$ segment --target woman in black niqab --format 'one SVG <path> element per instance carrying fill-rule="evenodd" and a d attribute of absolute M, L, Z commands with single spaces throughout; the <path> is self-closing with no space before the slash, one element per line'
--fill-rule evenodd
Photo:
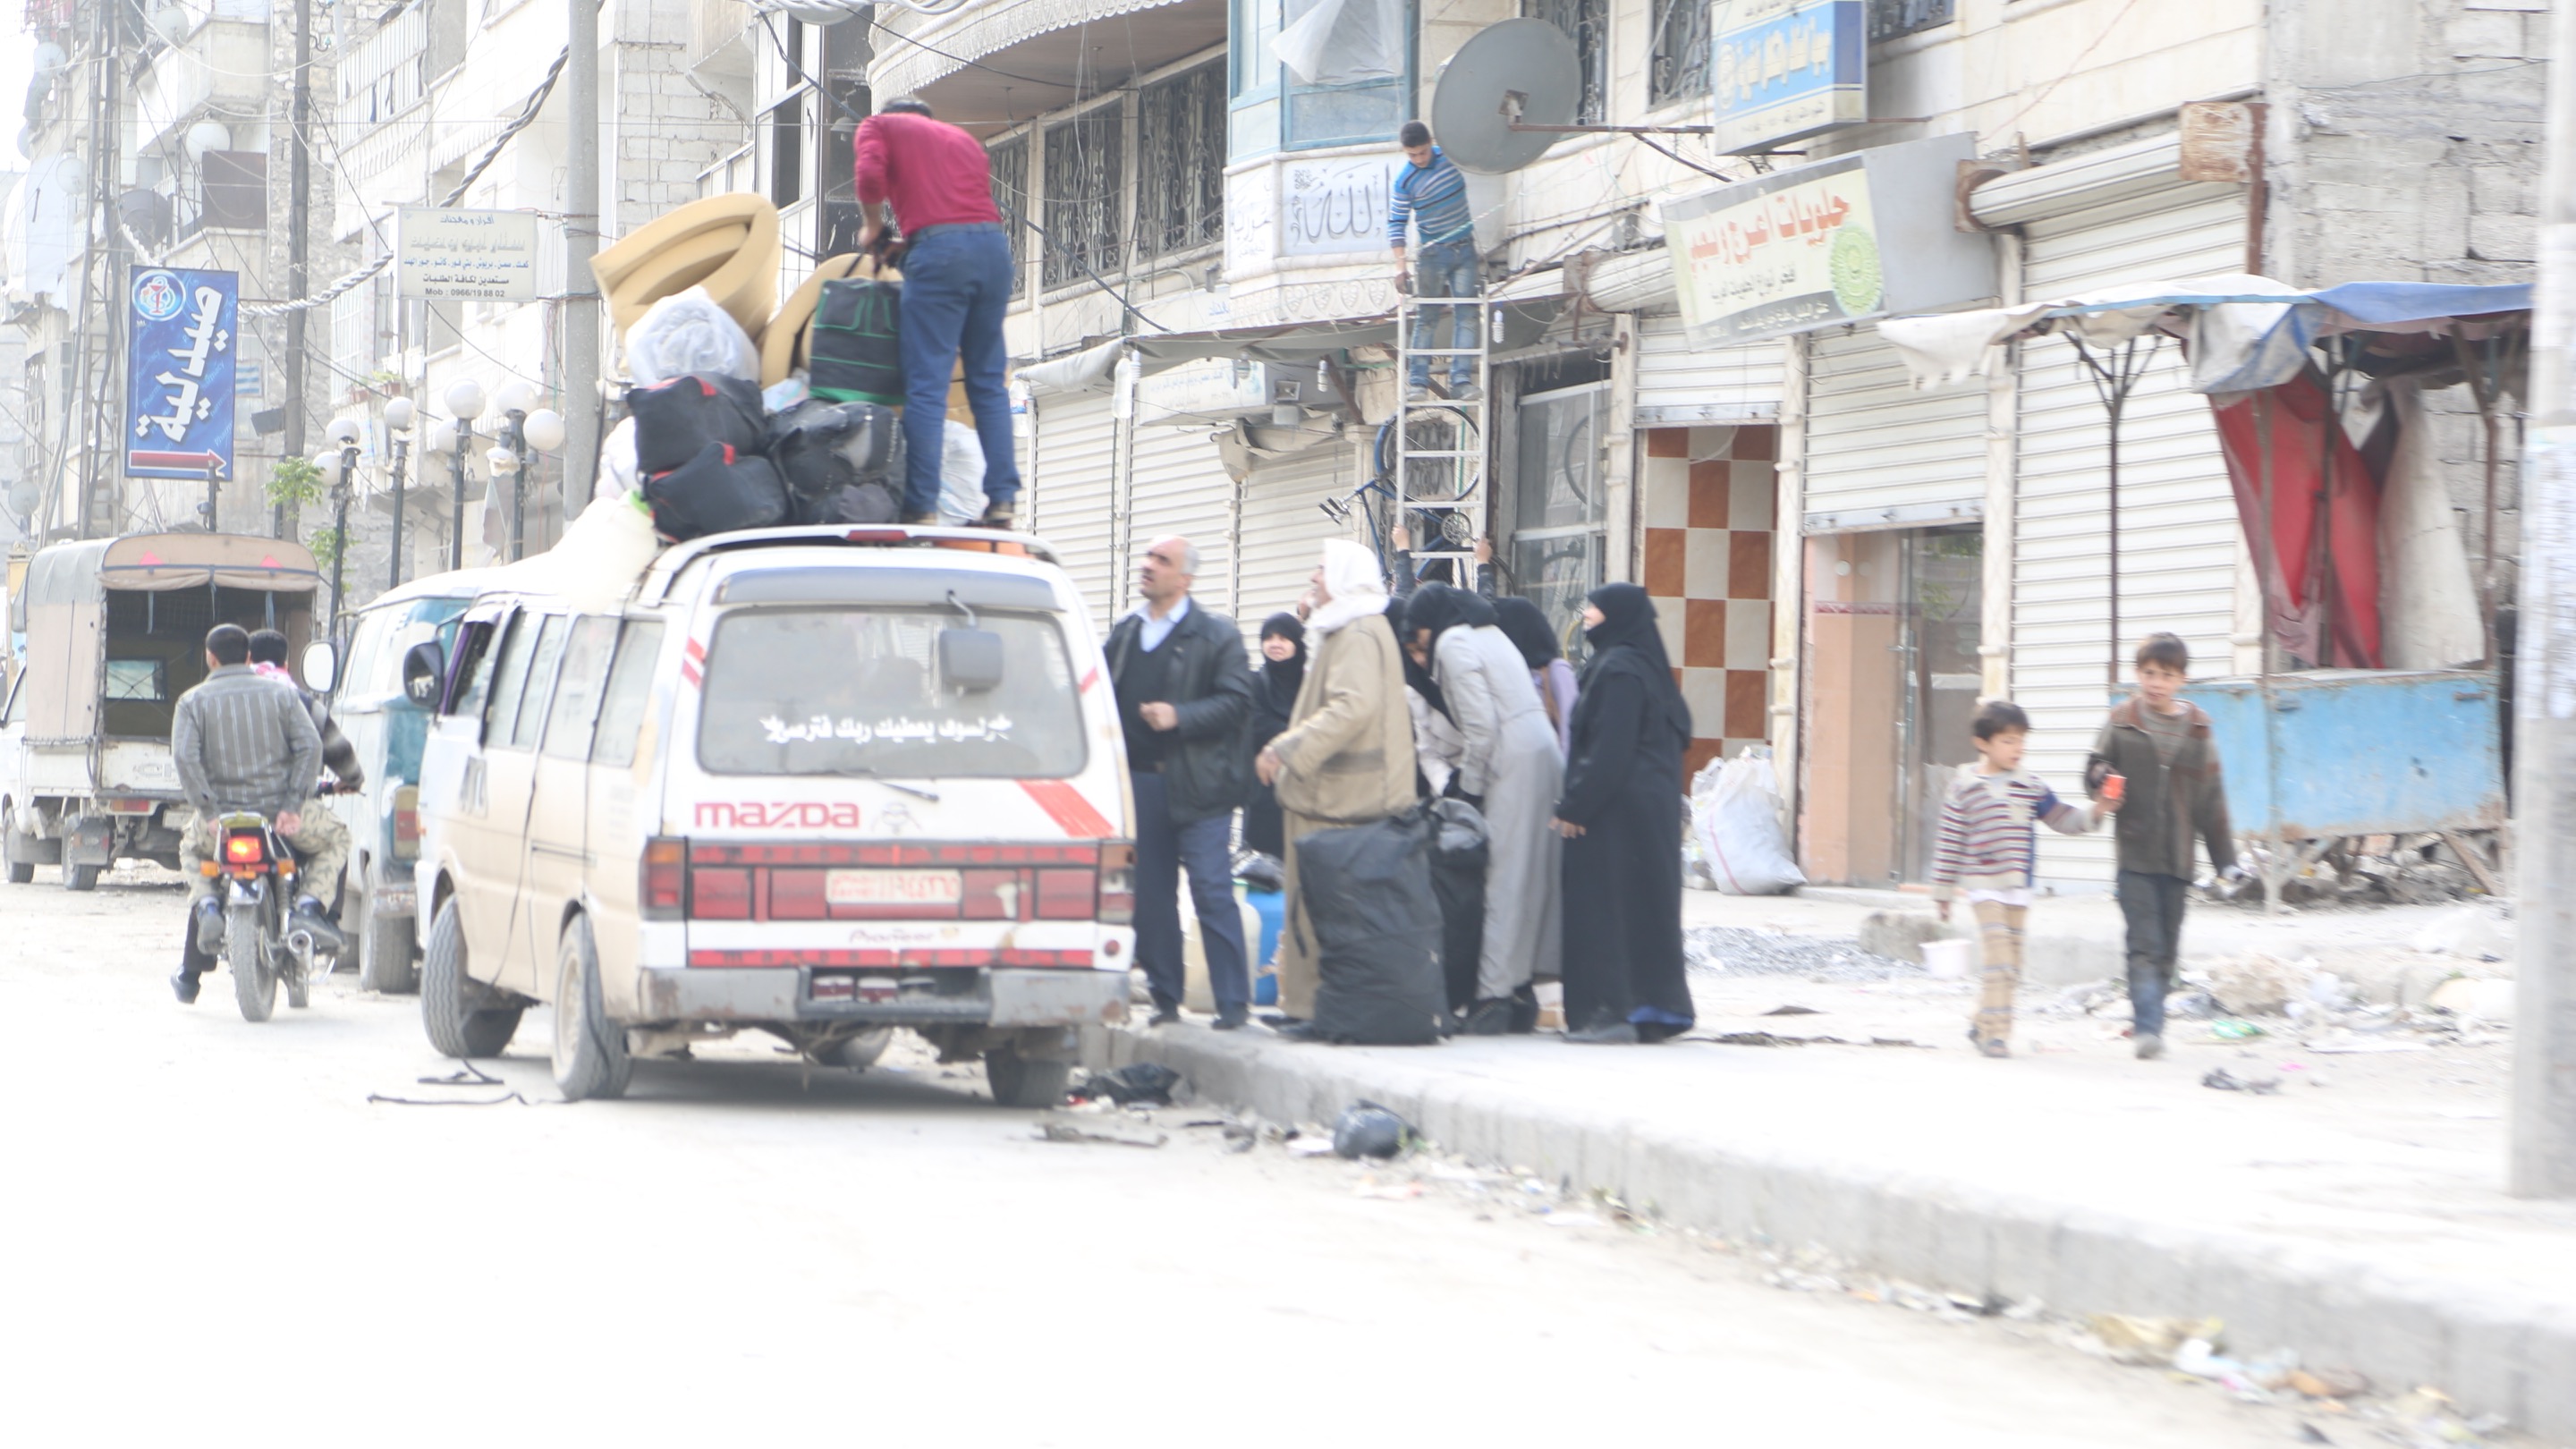
<path fill-rule="evenodd" d="M 1287 728 L 1305 673 L 1308 658 L 1304 624 L 1294 613 L 1280 612 L 1263 621 L 1260 637 L 1263 659 L 1255 676 L 1249 748 L 1254 756 Z M 1244 839 L 1246 847 L 1276 857 L 1284 857 L 1284 825 L 1272 787 L 1256 784 L 1245 806 Z M 1284 658 L 1274 658 L 1274 639 L 1288 646 Z"/>
<path fill-rule="evenodd" d="M 1650 597 L 1634 584 L 1609 584 L 1590 594 L 1587 637 L 1593 648 L 1572 715 L 1568 767 L 1556 815 L 1564 851 L 1564 985 L 1569 1041 L 1595 1044 L 1661 1041 L 1687 1030 L 1695 1021 L 1685 973 L 1680 924 L 1682 767 L 1692 728 L 1689 711 L 1673 678 Z"/>

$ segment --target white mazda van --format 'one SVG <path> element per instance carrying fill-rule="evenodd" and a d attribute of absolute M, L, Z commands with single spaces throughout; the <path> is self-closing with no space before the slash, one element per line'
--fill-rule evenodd
<path fill-rule="evenodd" d="M 865 1065 L 896 1026 L 921 1032 L 951 1061 L 981 1054 L 998 1101 L 1033 1106 L 1055 1100 L 1078 1053 L 1077 1029 L 1123 1020 L 1132 947 L 1132 810 L 1110 684 L 1079 594 L 1043 544 L 1022 534 L 889 527 L 785 529 L 718 535 L 666 550 L 622 598 L 555 593 L 525 564 L 469 608 L 450 648 L 425 642 L 406 659 L 406 688 L 438 702 L 420 774 L 423 1023 L 435 1047 L 457 1057 L 497 1055 L 532 1001 L 554 1005 L 554 1075 L 568 1098 L 619 1095 L 637 1055 L 683 1055 L 691 1044 L 755 1027 L 820 1061 Z"/>

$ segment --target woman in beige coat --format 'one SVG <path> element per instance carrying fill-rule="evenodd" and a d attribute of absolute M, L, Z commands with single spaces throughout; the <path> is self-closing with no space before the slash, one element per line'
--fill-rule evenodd
<path fill-rule="evenodd" d="M 1319 972 L 1299 887 L 1297 841 L 1318 830 L 1371 823 L 1397 814 L 1416 804 L 1414 747 L 1398 642 L 1386 613 L 1389 600 L 1375 556 L 1355 543 L 1327 541 L 1312 586 L 1317 605 L 1306 625 L 1311 658 L 1287 728 L 1260 753 L 1255 766 L 1263 783 L 1273 785 L 1284 817 L 1286 880 L 1291 916 L 1279 946 L 1280 1003 L 1283 1014 L 1301 1023 L 1312 1017 Z"/>

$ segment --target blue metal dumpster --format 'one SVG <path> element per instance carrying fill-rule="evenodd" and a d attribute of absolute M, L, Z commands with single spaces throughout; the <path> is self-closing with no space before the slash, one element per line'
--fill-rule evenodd
<path fill-rule="evenodd" d="M 2184 694 L 2212 717 L 2234 829 L 2240 835 L 2298 842 L 2349 836 L 2494 829 L 2507 823 L 2496 676 L 2489 671 L 2337 671 L 2195 681 Z"/>

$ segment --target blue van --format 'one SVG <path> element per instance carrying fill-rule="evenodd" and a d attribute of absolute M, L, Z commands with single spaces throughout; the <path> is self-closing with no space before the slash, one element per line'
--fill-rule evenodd
<path fill-rule="evenodd" d="M 418 983 L 414 864 L 419 852 L 418 786 L 422 751 L 438 701 L 415 702 L 403 692 L 403 660 L 413 646 L 430 641 L 451 652 L 460 618 L 496 570 L 470 569 L 432 575 L 386 592 L 355 613 L 347 655 L 330 690 L 331 714 L 356 751 L 366 779 L 362 793 L 329 797 L 350 831 L 352 843 L 340 915 L 342 928 L 356 951 L 360 986 L 383 992 L 414 992 Z"/>

